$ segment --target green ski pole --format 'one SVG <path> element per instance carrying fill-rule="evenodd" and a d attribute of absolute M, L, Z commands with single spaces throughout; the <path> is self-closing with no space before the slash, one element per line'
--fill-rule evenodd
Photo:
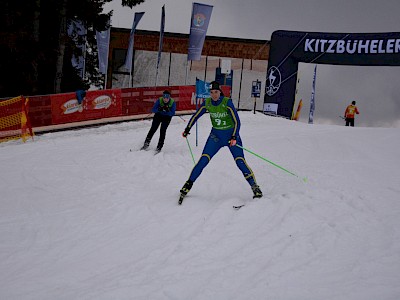
<path fill-rule="evenodd" d="M 195 161 L 193 153 L 189 142 L 187 137 L 184 139 L 186 139 L 188 147 L 192 157 L 194 163 L 195 165 Z"/>
<path fill-rule="evenodd" d="M 284 168 L 263 157 L 255 153 L 248 149 L 237 144 L 235 145 L 242 149 L 248 152 L 265 161 L 286 172 L 296 177 L 300 178 L 300 177 L 299 176 Z M 301 178 L 301 179 L 305 182 L 307 182 L 307 178 L 303 177 L 305 178 Z"/>

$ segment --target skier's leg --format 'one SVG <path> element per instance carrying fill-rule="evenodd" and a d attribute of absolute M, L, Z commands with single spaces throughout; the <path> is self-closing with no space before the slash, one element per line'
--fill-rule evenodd
<path fill-rule="evenodd" d="M 243 175 L 250 185 L 251 186 L 256 183 L 254 174 L 250 167 L 248 165 L 244 157 L 244 153 L 242 148 L 235 146 L 231 147 L 228 147 L 234 159 L 237 166 L 243 174 Z M 239 136 L 237 139 L 237 144 L 241 146 L 242 146 L 242 143 Z"/>
<path fill-rule="evenodd" d="M 190 175 L 189 179 L 194 182 L 200 175 L 203 170 L 208 164 L 209 162 L 212 158 L 219 150 L 222 146 L 219 139 L 212 133 L 211 133 L 207 141 L 202 153 L 202 156 L 194 167 Z"/>
<path fill-rule="evenodd" d="M 241 171 L 247 182 L 248 182 L 251 187 L 254 194 L 253 198 L 258 198 L 262 197 L 262 193 L 258 185 L 257 185 L 254 173 L 248 165 L 244 157 L 244 153 L 242 148 L 235 146 L 231 147 L 229 147 L 231 153 L 235 160 L 237 166 Z M 237 144 L 241 146 L 242 146 L 242 142 L 240 136 L 238 136 L 237 139 Z"/>
<path fill-rule="evenodd" d="M 148 148 L 152 138 L 154 134 L 157 130 L 159 126 L 161 121 L 159 116 L 160 115 L 156 114 L 155 115 L 153 118 L 152 124 L 150 129 L 147 135 L 143 146 L 141 149 L 142 150 L 144 150 Z"/>
<path fill-rule="evenodd" d="M 162 148 L 163 147 L 166 135 L 166 132 L 171 120 L 171 117 L 167 117 L 169 116 L 165 117 L 164 117 L 161 123 L 160 131 L 160 135 L 157 147 L 157 149 L 159 152 Z"/>
<path fill-rule="evenodd" d="M 182 195 L 186 195 L 190 190 L 195 180 L 199 177 L 202 172 L 202 171 L 208 164 L 211 159 L 218 151 L 222 146 L 221 145 L 218 138 L 212 133 L 211 133 L 209 137 L 203 150 L 202 156 L 192 170 L 188 180 L 180 191 Z"/>

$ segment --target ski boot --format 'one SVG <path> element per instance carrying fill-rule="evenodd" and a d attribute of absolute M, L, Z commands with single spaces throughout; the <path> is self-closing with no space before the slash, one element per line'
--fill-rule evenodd
<path fill-rule="evenodd" d="M 146 140 L 144 143 L 144 144 L 140 150 L 147 150 L 149 146 L 150 143 L 151 142 Z"/>
<path fill-rule="evenodd" d="M 161 152 L 162 147 L 158 146 L 157 147 L 155 151 L 155 154 L 157 154 Z"/>
<path fill-rule="evenodd" d="M 181 205 L 184 198 L 190 190 L 192 188 L 193 182 L 189 180 L 187 181 L 186 181 L 184 185 L 180 191 L 180 196 L 178 204 Z"/>
<path fill-rule="evenodd" d="M 253 184 L 251 187 L 253 192 L 253 199 L 256 198 L 261 198 L 263 195 L 258 185 L 257 184 Z"/>

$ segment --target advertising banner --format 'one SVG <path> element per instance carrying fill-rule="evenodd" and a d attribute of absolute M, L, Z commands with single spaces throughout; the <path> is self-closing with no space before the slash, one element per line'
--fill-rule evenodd
<path fill-rule="evenodd" d="M 195 86 L 179 86 L 179 97 L 173 97 L 176 102 L 176 109 L 177 111 L 188 110 L 195 110 L 196 106 L 195 101 L 192 101 L 193 98 L 195 98 Z"/>
<path fill-rule="evenodd" d="M 113 90 L 105 90 L 87 91 L 86 95 L 81 104 L 79 104 L 75 93 L 55 94 L 50 96 L 51 98 L 52 124 L 59 124 L 84 121 L 89 120 L 120 116 L 122 115 L 121 89 L 115 89 Z"/>
<path fill-rule="evenodd" d="M 188 60 L 201 60 L 201 55 L 208 27 L 212 12 L 213 6 L 197 3 L 193 3 L 192 14 L 191 19 L 189 40 L 188 53 Z"/>
<path fill-rule="evenodd" d="M 277 104 L 277 114 L 284 117 L 291 118 L 293 112 L 295 99 L 296 80 L 299 62 L 318 64 L 345 65 L 372 66 L 400 66 L 400 32 L 376 33 L 331 33 L 309 32 L 285 31 L 274 31 L 271 38 L 269 58 L 265 89 L 264 103 Z"/>
<path fill-rule="evenodd" d="M 165 28 L 165 5 L 163 5 L 162 9 L 161 20 L 160 29 L 159 46 L 157 59 L 156 72 L 156 77 L 155 84 L 157 87 L 158 78 L 159 62 L 160 64 L 161 55 L 163 48 L 164 26 Z"/>
<path fill-rule="evenodd" d="M 200 99 L 201 102 L 203 100 L 201 99 L 209 98 L 210 96 L 210 83 L 196 78 L 196 98 Z"/>
<path fill-rule="evenodd" d="M 67 32 L 69 37 L 75 42 L 76 46 L 80 49 L 82 54 L 77 56 L 73 53 L 71 60 L 72 66 L 79 71 L 80 78 L 84 78 L 85 72 L 85 62 L 86 42 L 87 30 L 85 25 L 83 21 L 79 20 L 69 20 L 68 25 Z"/>
<path fill-rule="evenodd" d="M 132 70 L 133 53 L 134 43 L 134 34 L 137 26 L 139 22 L 144 14 L 144 12 L 139 12 L 135 13 L 131 31 L 130 34 L 129 44 L 125 61 L 124 66 L 130 73 Z"/>
<path fill-rule="evenodd" d="M 107 29 L 107 30 L 99 32 L 100 31 L 96 31 L 96 38 L 98 51 L 99 69 L 100 73 L 105 74 L 106 74 L 108 66 L 109 43 L 110 41 L 110 28 Z"/>

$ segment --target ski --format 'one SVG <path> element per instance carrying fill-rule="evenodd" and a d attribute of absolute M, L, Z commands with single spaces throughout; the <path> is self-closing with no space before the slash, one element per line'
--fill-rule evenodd
<path fill-rule="evenodd" d="M 131 149 L 133 148 L 129 149 L 129 152 L 143 151 L 147 151 L 146 152 L 150 150 L 149 148 L 144 149 L 143 147 L 139 149 Z"/>
<path fill-rule="evenodd" d="M 186 195 L 181 193 L 180 196 L 178 203 L 180 206 L 182 204 L 183 200 L 184 199 Z"/>
<path fill-rule="evenodd" d="M 233 208 L 236 210 L 240 210 L 239 209 L 245 206 L 245 204 L 241 204 L 243 205 L 239 205 L 235 206 L 234 204 Z"/>
<path fill-rule="evenodd" d="M 246 203 L 242 203 L 244 204 L 233 205 L 233 209 L 238 210 L 246 205 Z M 253 195 L 253 199 L 258 199 L 262 197 L 262 195 L 258 195 L 260 194 L 256 195 Z M 253 202 L 252 200 L 250 203 Z M 247 203 L 249 203 L 248 201 Z"/>

